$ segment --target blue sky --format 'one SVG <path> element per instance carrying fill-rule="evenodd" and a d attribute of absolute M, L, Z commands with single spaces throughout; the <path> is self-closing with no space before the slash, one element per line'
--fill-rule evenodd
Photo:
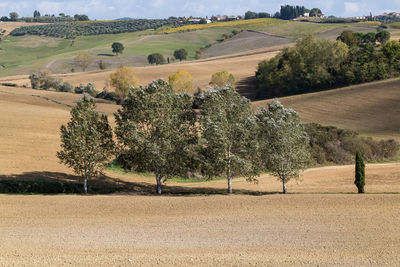
<path fill-rule="evenodd" d="M 247 10 L 258 11 L 256 12 L 265 11 L 271 13 L 278 11 L 281 5 L 287 4 L 294 5 L 303 5 L 308 8 L 319 7 L 327 15 L 344 16 L 368 15 L 370 11 L 374 14 L 379 14 L 393 11 L 400 12 L 400 0 L 347 0 L 343 1 L 331 0 L 310 0 L 296 1 L 288 0 L 284 1 L 276 0 L 206 0 L 200 1 L 164 0 L 48 0 L 44 1 L 38 0 L 0 0 L 0 15 L 8 15 L 9 12 L 16 11 L 22 16 L 32 16 L 33 11 L 36 9 L 42 13 L 57 14 L 63 12 L 67 14 L 88 14 L 91 19 L 113 19 L 122 17 L 145 18 L 162 18 L 172 16 L 201 16 L 222 14 L 231 15 L 237 15 L 244 14 Z"/>

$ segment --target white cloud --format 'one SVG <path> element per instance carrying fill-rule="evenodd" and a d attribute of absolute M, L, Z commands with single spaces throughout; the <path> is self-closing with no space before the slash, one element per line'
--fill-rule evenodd
<path fill-rule="evenodd" d="M 345 13 L 347 16 L 356 15 L 360 12 L 360 7 L 358 3 L 354 2 L 344 2 L 345 9 Z"/>
<path fill-rule="evenodd" d="M 43 14 L 58 14 L 62 12 L 63 12 L 63 8 L 65 7 L 62 3 L 56 2 L 47 1 L 43 1 L 38 4 L 37 5 L 37 9 Z"/>

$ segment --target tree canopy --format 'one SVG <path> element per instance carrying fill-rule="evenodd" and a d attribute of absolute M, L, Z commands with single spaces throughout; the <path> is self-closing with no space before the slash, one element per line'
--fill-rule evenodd
<path fill-rule="evenodd" d="M 144 87 L 140 87 L 131 92 L 123 104 L 121 109 L 115 114 L 116 126 L 115 133 L 120 145 L 120 157 L 129 165 L 132 170 L 153 172 L 155 174 L 158 194 L 162 194 L 162 182 L 172 176 L 176 176 L 187 177 L 188 171 L 193 169 L 193 152 L 197 143 L 197 128 L 195 125 L 195 114 L 192 108 L 193 100 L 191 96 L 187 94 L 177 94 L 169 84 L 162 80 L 157 80 Z"/>
<path fill-rule="evenodd" d="M 159 53 L 152 53 L 154 54 L 150 54 L 147 59 L 148 59 L 148 63 L 150 64 L 154 64 L 158 65 L 166 63 L 165 62 L 165 60 L 164 56 Z"/>
<path fill-rule="evenodd" d="M 220 72 L 214 73 L 211 78 L 209 85 L 221 87 L 225 85 L 229 85 L 235 87 L 235 80 L 234 76 L 226 71 L 222 71 Z"/>
<path fill-rule="evenodd" d="M 122 54 L 124 49 L 124 48 L 123 44 L 118 42 L 114 42 L 112 45 L 112 52 L 116 54 L 118 57 L 118 54 Z"/>
<path fill-rule="evenodd" d="M 82 71 L 86 71 L 86 70 L 90 64 L 94 61 L 91 55 L 87 52 L 83 51 L 84 52 L 80 52 L 75 56 L 74 61 L 77 66 L 81 67 Z"/>
<path fill-rule="evenodd" d="M 291 109 L 284 108 L 278 100 L 268 104 L 268 110 L 263 107 L 257 115 L 259 125 L 260 155 L 260 159 L 265 170 L 269 170 L 272 174 L 282 181 L 283 189 L 283 193 L 287 192 L 286 184 L 290 179 L 298 177 L 300 171 L 307 167 L 310 155 L 308 151 L 309 143 L 309 139 L 304 127 L 297 113 Z"/>
<path fill-rule="evenodd" d="M 228 185 L 228 192 L 232 194 L 232 178 L 239 176 L 246 176 L 249 180 L 253 180 L 258 173 L 258 166 L 256 162 L 257 154 L 257 139 L 254 138 L 257 126 L 255 117 L 251 108 L 250 101 L 239 95 L 233 86 L 229 85 L 222 87 L 215 87 L 199 96 L 201 98 L 199 122 L 202 130 L 200 142 L 200 149 L 203 156 L 202 165 L 202 169 L 207 176 L 218 176 L 222 174 L 226 177 Z"/>
<path fill-rule="evenodd" d="M 182 60 L 186 60 L 186 59 L 188 55 L 187 51 L 183 48 L 181 48 L 174 51 L 174 57 L 179 60 L 182 61 Z"/>
<path fill-rule="evenodd" d="M 78 101 L 76 107 L 72 108 L 71 113 L 71 119 L 67 126 L 61 125 L 61 150 L 56 154 L 60 162 L 73 169 L 76 174 L 81 175 L 84 179 L 84 191 L 88 192 L 87 183 L 88 179 L 102 174 L 105 164 L 109 161 L 114 151 L 114 143 L 112 139 L 112 130 L 105 115 L 100 115 L 96 110 L 96 103 L 92 100 L 85 97 Z"/>
<path fill-rule="evenodd" d="M 193 79 L 192 75 L 186 70 L 184 69 L 180 69 L 174 74 L 169 76 L 169 84 L 173 87 L 175 91 L 179 93 L 186 92 L 190 92 L 193 88 Z"/>
<path fill-rule="evenodd" d="M 137 81 L 135 77 L 133 69 L 125 66 L 120 66 L 116 71 L 116 72 L 111 74 L 110 77 L 110 82 L 111 84 L 115 89 L 116 94 L 118 95 L 121 101 L 122 102 L 129 93 L 132 88 L 132 87 L 137 85 Z"/>

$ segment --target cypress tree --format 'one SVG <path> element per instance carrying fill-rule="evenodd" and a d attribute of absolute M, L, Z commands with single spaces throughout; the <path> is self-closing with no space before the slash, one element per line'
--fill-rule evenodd
<path fill-rule="evenodd" d="M 358 152 L 357 150 L 356 155 L 355 179 L 354 183 L 357 187 L 358 189 L 358 193 L 364 193 L 365 179 L 365 166 L 363 158 L 359 150 Z"/>

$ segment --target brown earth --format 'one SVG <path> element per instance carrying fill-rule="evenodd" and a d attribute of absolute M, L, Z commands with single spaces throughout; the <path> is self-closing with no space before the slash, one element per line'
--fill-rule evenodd
<path fill-rule="evenodd" d="M 0 196 L 0 234 L 2 238 L 0 244 L 0 265 L 52 266 L 56 265 L 101 266 L 237 266 L 297 266 L 301 265 L 316 266 L 399 266 L 400 238 L 398 218 L 400 214 L 400 195 L 345 195 L 298 194 L 296 195 L 230 196 L 157 197 L 148 196 Z"/>
<path fill-rule="evenodd" d="M 293 108 L 300 114 L 301 118 L 304 122 L 316 122 L 325 125 L 332 125 L 343 128 L 355 130 L 365 135 L 380 138 L 394 138 L 400 141 L 400 79 L 394 79 L 392 80 L 375 82 L 338 89 L 320 92 L 280 98 L 280 101 L 286 106 Z M 261 107 L 271 100 L 253 102 L 254 107 Z"/>
<path fill-rule="evenodd" d="M 354 166 L 340 166 L 310 169 L 304 172 L 300 181 L 289 182 L 288 189 L 291 194 L 280 196 L 281 185 L 276 179 L 268 175 L 261 175 L 259 184 L 247 183 L 244 178 L 234 179 L 233 186 L 236 196 L 219 195 L 226 189 L 226 180 L 191 183 L 182 183 L 167 181 L 165 188 L 167 193 L 180 191 L 180 195 L 153 196 L 155 178 L 141 175 L 107 172 L 109 179 L 131 186 L 130 194 L 101 196 L 60 195 L 56 196 L 24 196 L 0 195 L 0 265 L 32 266 L 66 265 L 95 266 L 140 265 L 148 266 L 193 265 L 281 265 L 285 266 L 302 265 L 399 265 L 400 237 L 398 226 L 400 202 L 400 163 L 367 165 L 367 195 L 356 195 L 353 182 Z M 0 178 L 74 180 L 71 170 L 58 163 L 55 155 L 59 147 L 59 127 L 69 120 L 69 105 L 74 105 L 80 95 L 0 86 Z M 108 103 L 99 103 L 99 110 L 110 115 L 119 107 Z M 380 103 L 383 94 L 370 93 Z M 138 188 L 146 188 L 145 196 L 139 195 Z M 366 106 L 371 104 L 366 97 L 362 98 Z M 314 100 L 318 103 L 324 99 L 321 95 Z M 343 89 L 353 91 L 358 94 L 364 90 Z M 389 92 L 394 98 L 397 92 Z M 343 99 L 338 96 L 331 99 Z"/>

